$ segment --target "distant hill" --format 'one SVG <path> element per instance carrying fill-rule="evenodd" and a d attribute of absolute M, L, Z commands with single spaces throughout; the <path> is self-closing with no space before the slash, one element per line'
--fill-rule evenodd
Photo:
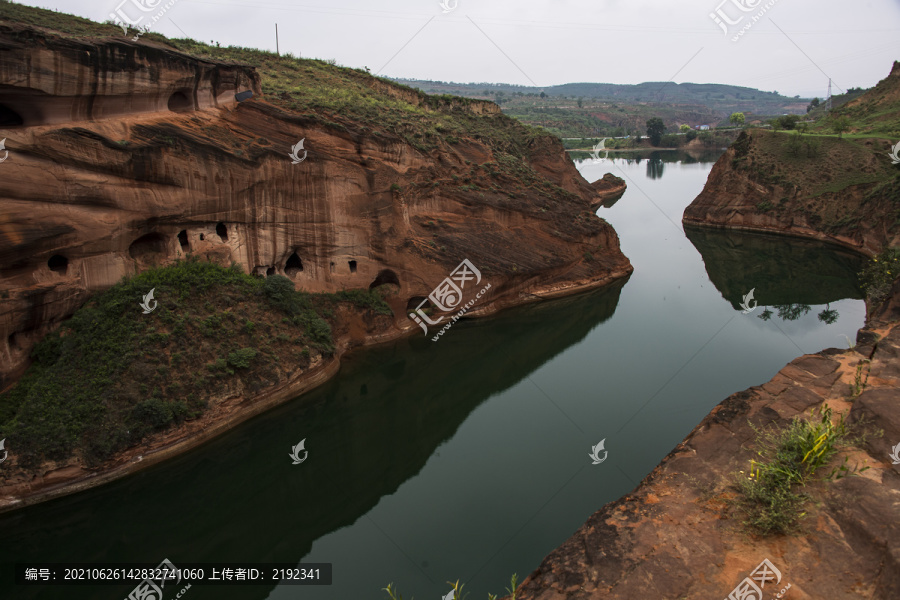
<path fill-rule="evenodd" d="M 845 117 L 850 120 L 852 133 L 879 133 L 895 136 L 900 135 L 900 70 L 900 62 L 895 61 L 889 75 L 874 87 L 854 97 L 845 103 L 832 109 L 829 117 L 834 118 Z"/>
<path fill-rule="evenodd" d="M 501 92 L 500 98 L 512 96 L 527 95 L 563 96 L 572 98 L 595 99 L 634 103 L 689 104 L 708 108 L 718 113 L 747 112 L 770 115 L 789 113 L 804 114 L 811 99 L 784 96 L 777 93 L 733 85 L 661 82 L 646 82 L 638 84 L 574 83 L 541 88 L 506 84 L 472 83 L 459 83 L 409 79 L 394 79 L 399 82 L 422 90 L 427 93 L 449 93 L 464 96 L 493 99 Z"/>

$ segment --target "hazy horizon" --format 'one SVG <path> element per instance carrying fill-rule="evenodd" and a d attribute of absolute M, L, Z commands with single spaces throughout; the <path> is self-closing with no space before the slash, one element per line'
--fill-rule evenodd
<path fill-rule="evenodd" d="M 661 1 L 511 0 L 395 0 L 379 3 L 343 0 L 328 4 L 294 4 L 281 0 L 30 0 L 18 3 L 56 10 L 104 22 L 116 11 L 145 23 L 167 4 L 171 4 L 151 30 L 175 38 L 187 36 L 200 41 L 275 51 L 275 26 L 278 22 L 280 50 L 306 58 L 333 59 L 345 66 L 365 68 L 386 77 L 465 83 L 489 83 L 546 87 L 571 83 L 637 84 L 646 82 L 709 83 L 736 85 L 805 98 L 825 96 L 829 78 L 833 78 L 835 95 L 851 87 L 871 87 L 889 74 L 893 61 L 900 58 L 900 2 L 861 1 L 851 7 L 835 0 L 799 2 L 795 0 L 680 0 L 677 4 Z M 734 42 L 740 27 L 750 25 Z"/>

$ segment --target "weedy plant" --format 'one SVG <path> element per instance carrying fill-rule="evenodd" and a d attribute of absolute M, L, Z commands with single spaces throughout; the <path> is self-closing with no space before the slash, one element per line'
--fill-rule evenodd
<path fill-rule="evenodd" d="M 866 388 L 871 366 L 870 359 L 865 359 L 860 361 L 857 365 L 854 382 L 852 389 L 851 399 L 854 399 L 860 395 Z M 865 374 L 863 377 L 863 371 L 865 368 Z"/>
<path fill-rule="evenodd" d="M 861 438 L 849 439 L 850 432 L 843 415 L 839 415 L 837 422 L 832 422 L 833 410 L 826 406 L 805 420 L 796 417 L 784 429 L 756 428 L 757 459 L 752 459 L 749 477 L 738 477 L 739 505 L 746 517 L 742 524 L 763 535 L 790 533 L 798 528 L 799 520 L 806 514 L 802 508 L 809 497 L 806 493 L 796 491 L 796 486 L 803 487 L 822 469 L 826 466 L 840 449 L 852 443 L 861 443 Z M 832 469 L 823 479 L 839 478 L 867 470 L 848 466 L 846 457 L 844 463 Z"/>
<path fill-rule="evenodd" d="M 469 594 L 463 591 L 464 584 L 461 584 L 458 579 L 456 582 L 447 582 L 451 587 L 453 600 L 464 600 Z M 393 583 L 389 583 L 383 590 L 388 594 L 391 600 L 403 600 L 402 594 L 394 587 Z M 516 600 L 516 591 L 518 584 L 518 576 L 514 573 L 510 580 L 510 587 L 505 589 L 512 600 Z M 488 600 L 497 600 L 497 595 L 488 593 Z"/>

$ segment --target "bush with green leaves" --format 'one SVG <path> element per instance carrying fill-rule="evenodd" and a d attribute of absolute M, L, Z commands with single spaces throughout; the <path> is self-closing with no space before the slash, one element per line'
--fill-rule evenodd
<path fill-rule="evenodd" d="M 250 367 L 251 360 L 257 356 L 257 351 L 253 348 L 243 348 L 230 353 L 227 360 L 229 365 L 237 369 L 246 369 Z"/>
<path fill-rule="evenodd" d="M 900 274 L 900 247 L 896 248 L 886 248 L 868 263 L 859 274 L 861 286 L 866 298 L 873 303 L 879 303 L 887 296 L 893 283 Z"/>
<path fill-rule="evenodd" d="M 743 524 L 755 532 L 765 535 L 789 533 L 797 529 L 800 519 L 805 516 L 804 507 L 809 495 L 796 490 L 797 486 L 803 486 L 828 464 L 841 448 L 862 440 L 849 438 L 850 432 L 842 414 L 834 423 L 832 409 L 826 406 L 806 420 L 796 417 L 783 429 L 756 429 L 756 459 L 751 460 L 749 475 L 739 474 L 737 485 L 740 494 L 738 504 L 745 517 Z M 832 469 L 823 479 L 839 478 L 856 470 L 848 468 L 846 458 L 844 464 Z"/>

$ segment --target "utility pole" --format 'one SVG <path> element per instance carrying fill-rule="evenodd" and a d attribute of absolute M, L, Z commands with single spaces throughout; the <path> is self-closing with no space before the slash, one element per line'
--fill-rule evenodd
<path fill-rule="evenodd" d="M 826 110 L 829 111 L 832 109 L 832 83 L 830 77 L 829 79 L 828 90 L 826 100 Z"/>
<path fill-rule="evenodd" d="M 276 22 L 275 26 L 276 38 L 276 52 L 279 57 L 280 55 L 280 51 L 278 37 L 278 26 Z"/>

